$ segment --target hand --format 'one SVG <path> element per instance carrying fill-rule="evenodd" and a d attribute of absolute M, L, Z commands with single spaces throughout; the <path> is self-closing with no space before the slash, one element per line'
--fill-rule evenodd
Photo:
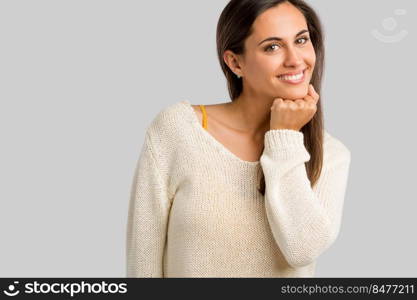
<path fill-rule="evenodd" d="M 320 97 L 318 93 L 315 90 L 312 84 L 310 84 L 308 93 L 303 99 L 291 100 L 285 100 L 281 98 L 274 99 L 273 106 L 272 104 L 271 109 L 270 130 L 277 129 L 290 129 L 298 131 L 306 124 L 312 119 L 317 110 L 317 103 Z"/>

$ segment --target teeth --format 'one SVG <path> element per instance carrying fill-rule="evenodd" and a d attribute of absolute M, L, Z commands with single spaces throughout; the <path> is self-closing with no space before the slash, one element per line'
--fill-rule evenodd
<path fill-rule="evenodd" d="M 279 76 L 280 79 L 293 81 L 300 80 L 303 76 L 303 72 L 300 73 L 300 74 L 289 76 Z"/>

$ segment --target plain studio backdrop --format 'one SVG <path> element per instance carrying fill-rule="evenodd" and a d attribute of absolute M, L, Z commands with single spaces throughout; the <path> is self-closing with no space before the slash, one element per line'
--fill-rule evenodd
<path fill-rule="evenodd" d="M 215 34 L 218 17 L 228 1 L 197 1 L 193 0 L 163 1 L 0 1 L 0 126 L 1 136 L 0 159 L 0 277 L 125 277 L 125 241 L 127 212 L 133 173 L 147 126 L 159 111 L 169 105 L 185 99 L 194 104 L 211 104 L 229 101 L 226 83 L 217 59 Z M 327 53 L 322 94 L 326 129 L 351 149 L 352 158 L 341 229 L 338 239 L 318 260 L 316 277 L 417 277 L 416 208 L 416 86 L 415 79 L 417 44 L 416 1 L 371 0 L 358 1 L 307 0 L 318 12 L 323 22 Z"/>

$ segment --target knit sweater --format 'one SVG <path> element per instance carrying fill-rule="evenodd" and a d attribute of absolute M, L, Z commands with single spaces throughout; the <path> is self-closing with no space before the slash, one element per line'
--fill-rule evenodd
<path fill-rule="evenodd" d="M 143 145 L 136 165 L 129 202 L 126 237 L 126 257 L 127 277 L 314 277 L 316 259 L 334 243 L 340 231 L 343 207 L 351 157 L 350 150 L 340 141 L 324 130 L 323 156 L 323 168 L 317 183 L 311 188 L 305 165 L 311 156 L 304 146 L 304 136 L 302 132 L 288 129 L 268 130 L 264 137 L 264 150 L 258 162 L 244 161 L 229 150 L 204 129 L 189 101 L 184 100 L 163 108 L 147 127 Z M 267 189 L 264 196 L 257 190 L 263 172 Z"/>

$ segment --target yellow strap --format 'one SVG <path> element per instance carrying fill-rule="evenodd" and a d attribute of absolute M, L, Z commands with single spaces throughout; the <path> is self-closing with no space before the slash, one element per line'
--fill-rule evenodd
<path fill-rule="evenodd" d="M 199 105 L 202 111 L 203 117 L 202 124 L 204 129 L 207 129 L 207 116 L 206 111 L 204 105 Z"/>

